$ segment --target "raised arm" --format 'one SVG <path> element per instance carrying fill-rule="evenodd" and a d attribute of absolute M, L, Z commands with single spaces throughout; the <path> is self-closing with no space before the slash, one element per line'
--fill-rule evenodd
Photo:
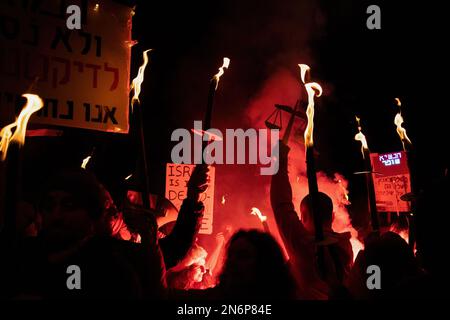
<path fill-rule="evenodd" d="M 185 257 L 191 247 L 194 243 L 201 225 L 204 209 L 203 203 L 199 200 L 200 194 L 206 191 L 209 179 L 208 174 L 209 169 L 207 165 L 197 165 L 194 169 L 188 184 L 187 198 L 183 202 L 179 212 L 177 220 L 171 233 L 166 237 L 161 239 L 159 243 L 163 253 L 167 270 L 174 266 Z"/>
<path fill-rule="evenodd" d="M 206 263 L 206 269 L 210 270 L 211 274 L 216 267 L 219 257 L 225 245 L 225 239 L 224 234 L 221 232 L 216 235 L 216 245 L 214 249 L 210 255 L 208 257 Z"/>
<path fill-rule="evenodd" d="M 271 204 L 279 231 L 287 248 L 291 254 L 293 249 L 298 246 L 298 242 L 304 239 L 308 235 L 303 225 L 299 219 L 292 201 L 292 191 L 288 174 L 288 155 L 290 148 L 280 140 L 279 155 L 277 161 L 279 161 L 279 168 L 278 173 L 272 176 L 270 194 Z"/>

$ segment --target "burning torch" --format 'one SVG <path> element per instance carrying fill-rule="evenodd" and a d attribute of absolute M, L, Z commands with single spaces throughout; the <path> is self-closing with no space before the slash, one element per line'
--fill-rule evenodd
<path fill-rule="evenodd" d="M 221 77 L 224 73 L 224 69 L 228 69 L 230 63 L 230 59 L 225 57 L 223 60 L 223 65 L 219 68 L 219 72 L 212 77 L 210 84 L 208 96 L 207 105 L 204 122 L 203 131 L 201 134 L 207 134 L 209 138 L 207 141 L 203 141 L 202 149 L 203 151 L 212 139 L 221 139 L 210 134 L 205 131 L 211 128 L 212 110 L 213 109 L 215 93 L 218 87 L 219 82 Z M 198 134 L 198 132 L 194 132 Z"/>
<path fill-rule="evenodd" d="M 149 177 L 147 160 L 145 142 L 144 132 L 143 127 L 143 117 L 139 97 L 141 90 L 141 86 L 144 80 L 144 75 L 145 69 L 148 63 L 148 52 L 152 50 L 150 49 L 143 51 L 143 64 L 139 67 L 137 76 L 132 80 L 131 88 L 134 92 L 131 102 L 132 111 L 136 112 L 136 116 L 137 124 L 139 132 L 139 139 L 141 159 L 141 168 L 143 177 L 143 185 L 141 191 L 143 207 L 148 210 L 150 208 L 149 193 L 150 195 L 149 186 Z"/>
<path fill-rule="evenodd" d="M 415 235 L 414 214 L 416 206 L 416 200 L 418 193 L 417 186 L 414 179 L 415 177 L 415 166 L 414 161 L 413 146 L 411 141 L 407 135 L 406 130 L 402 125 L 404 121 L 401 112 L 401 102 L 399 98 L 395 98 L 399 111 L 394 118 L 394 122 L 396 126 L 396 130 L 399 136 L 406 154 L 408 167 L 410 172 L 410 180 L 412 195 L 404 195 L 400 198 L 403 199 L 407 198 L 411 201 L 411 205 L 412 213 L 408 216 L 409 226 L 409 240 L 408 242 L 411 248 L 414 248 L 415 242 Z"/>
<path fill-rule="evenodd" d="M 370 157 L 370 152 L 367 141 L 365 136 L 362 132 L 362 128 L 360 122 L 360 118 L 356 117 L 358 128 L 358 133 L 356 134 L 354 139 L 361 142 L 361 151 L 364 162 L 364 167 L 366 178 L 366 182 L 368 194 L 368 202 L 369 210 L 371 218 L 371 223 L 373 231 L 378 234 L 379 232 L 379 226 L 378 215 L 376 205 L 375 193 L 374 188 L 373 175 L 372 177 L 373 170 Z"/>
<path fill-rule="evenodd" d="M 8 186 L 5 198 L 4 212 L 5 212 L 3 233 L 6 239 L 10 240 L 14 239 L 16 223 L 16 209 L 18 197 L 20 180 L 20 162 L 19 147 L 24 145 L 26 133 L 27 124 L 32 115 L 43 107 L 43 101 L 38 95 L 28 94 L 21 95 L 27 99 L 27 103 L 21 111 L 15 122 L 4 127 L 0 132 L 0 145 L 1 161 L 7 160 L 7 167 L 5 180 Z M 15 142 L 17 144 L 9 146 L 11 142 Z M 11 130 L 15 128 L 14 133 Z"/>
<path fill-rule="evenodd" d="M 307 118 L 307 126 L 304 133 L 304 138 L 306 153 L 306 161 L 309 195 L 311 198 L 311 212 L 313 217 L 315 232 L 315 240 L 318 245 L 317 248 L 317 259 L 318 269 L 322 276 L 325 276 L 325 265 L 323 248 L 320 244 L 324 239 L 322 222 L 320 214 L 314 211 L 317 207 L 318 198 L 317 197 L 319 191 L 316 173 L 314 157 L 314 143 L 313 139 L 314 117 L 314 96 L 320 97 L 322 94 L 322 88 L 317 82 L 306 82 L 306 75 L 310 69 L 308 65 L 303 64 L 299 64 L 301 74 L 301 78 L 306 90 L 308 98 L 308 104 L 306 112 Z"/>
<path fill-rule="evenodd" d="M 223 59 L 223 65 L 219 68 L 219 72 L 213 76 L 213 77 L 210 82 L 209 93 L 208 95 L 207 106 L 204 123 L 204 131 L 205 131 L 211 128 L 212 109 L 213 109 L 215 93 L 218 87 L 219 82 L 221 77 L 224 73 L 224 69 L 228 69 L 230 63 L 230 59 L 226 57 L 224 58 Z"/>
<path fill-rule="evenodd" d="M 310 70 L 309 66 L 303 64 L 299 64 L 301 72 L 301 78 L 308 95 L 308 104 L 306 112 L 307 118 L 307 126 L 304 133 L 304 137 L 306 152 L 307 173 L 309 193 L 312 198 L 312 208 L 314 220 L 316 242 L 319 242 L 323 240 L 323 236 L 322 223 L 319 214 L 314 214 L 314 206 L 317 193 L 319 192 L 318 187 L 315 165 L 313 148 L 314 148 L 313 136 L 314 120 L 314 96 L 320 97 L 322 93 L 322 88 L 318 83 L 312 82 L 305 82 L 306 73 Z"/>

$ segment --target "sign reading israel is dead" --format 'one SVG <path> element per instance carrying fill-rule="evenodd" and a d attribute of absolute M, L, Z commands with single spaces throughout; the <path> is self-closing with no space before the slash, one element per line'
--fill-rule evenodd
<path fill-rule="evenodd" d="M 179 210 L 183 201 L 187 196 L 187 184 L 196 165 L 167 163 L 166 168 L 166 182 L 165 197 L 170 200 L 175 207 Z M 209 173 L 210 181 L 208 185 L 208 189 L 200 195 L 200 201 L 202 201 L 205 207 L 202 222 L 199 233 L 204 234 L 211 234 L 213 230 L 213 215 L 214 195 L 215 173 L 215 168 L 211 166 L 209 168 Z"/>
<path fill-rule="evenodd" d="M 46 124 L 122 133 L 128 133 L 129 78 L 131 45 L 131 27 L 132 9 L 112 1 L 101 1 L 75 0 L 70 2 L 62 0 L 43 0 L 41 1 L 0 1 L 0 105 L 2 109 L 18 110 L 22 107 L 20 97 L 25 91 L 37 94 L 44 100 L 44 108 L 30 119 L 32 123 Z M 81 29 L 68 30 L 65 22 L 69 16 L 66 12 L 68 5 L 78 5 L 81 10 Z"/>

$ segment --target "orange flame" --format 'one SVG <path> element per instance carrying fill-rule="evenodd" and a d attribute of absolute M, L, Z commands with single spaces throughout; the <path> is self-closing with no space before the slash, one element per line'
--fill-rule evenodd
<path fill-rule="evenodd" d="M 223 63 L 222 67 L 219 68 L 219 72 L 215 75 L 214 75 L 212 80 L 215 81 L 215 90 L 217 90 L 219 81 L 221 76 L 224 74 L 224 68 L 228 69 L 230 63 L 230 59 L 226 57 L 223 58 Z"/>
<path fill-rule="evenodd" d="M 141 91 L 141 86 L 144 80 L 144 75 L 145 69 L 148 63 L 148 56 L 147 52 L 151 51 L 153 49 L 148 49 L 143 52 L 143 57 L 144 61 L 142 65 L 139 67 L 137 76 L 132 80 L 131 88 L 129 89 L 134 90 L 134 95 L 132 98 L 131 103 L 133 107 L 134 102 L 136 102 L 140 103 L 139 96 L 139 95 Z"/>
<path fill-rule="evenodd" d="M 223 195 L 221 200 L 221 204 L 224 205 L 226 201 L 225 196 Z"/>
<path fill-rule="evenodd" d="M 396 115 L 394 119 L 394 122 L 397 127 L 396 130 L 401 140 L 403 145 L 403 149 L 406 150 L 405 147 L 405 141 L 406 141 L 410 144 L 412 144 L 409 138 L 406 133 L 406 129 L 402 127 L 403 122 L 404 122 L 403 118 L 401 114 L 401 109 Z M 401 103 L 401 102 L 399 98 L 395 98 L 395 99 L 400 109 Z"/>
<path fill-rule="evenodd" d="M 347 204 L 351 204 L 349 202 L 349 192 L 343 184 L 342 185 L 342 180 L 338 179 L 337 182 L 341 189 L 344 197 L 345 197 Z"/>
<path fill-rule="evenodd" d="M 42 99 L 38 96 L 33 94 L 23 94 L 22 96 L 26 98 L 27 102 L 24 108 L 23 108 L 15 122 L 4 127 L 0 132 L 1 141 L 0 142 L 0 151 L 2 155 L 2 161 L 6 158 L 8 148 L 10 142 L 14 141 L 20 145 L 24 145 L 25 141 L 26 129 L 28 122 L 32 114 L 39 110 L 43 107 L 43 103 Z M 13 134 L 11 129 L 15 127 L 16 128 Z"/>
<path fill-rule="evenodd" d="M 16 123 L 12 123 L 4 127 L 0 132 L 0 139 L 1 137 L 0 144 L 0 151 L 2 156 L 2 160 L 5 160 L 12 134 L 12 130 L 11 129 L 16 126 Z"/>
<path fill-rule="evenodd" d="M 314 110 L 314 96 L 320 97 L 322 94 L 322 88 L 319 84 L 315 82 L 311 82 L 305 83 L 306 72 L 311 69 L 307 65 L 303 64 L 299 64 L 301 75 L 301 77 L 308 95 L 308 106 L 306 112 L 307 117 L 308 121 L 307 126 L 304 133 L 304 138 L 306 147 L 311 147 L 315 144 L 313 144 Z"/>
<path fill-rule="evenodd" d="M 251 210 L 251 214 L 257 216 L 261 222 L 263 222 L 267 220 L 267 216 L 264 216 L 258 208 L 254 207 Z"/>
<path fill-rule="evenodd" d="M 91 156 L 88 156 L 84 159 L 83 160 L 81 166 L 82 169 L 86 169 L 86 167 L 91 158 Z"/>
<path fill-rule="evenodd" d="M 360 117 L 359 119 L 356 115 L 356 120 L 358 124 L 358 130 L 359 130 L 358 134 L 356 134 L 354 138 L 356 141 L 360 141 L 362 145 L 361 148 L 361 150 L 363 158 L 364 160 L 365 156 L 364 151 L 369 149 L 368 146 L 367 141 L 365 135 L 361 132 L 362 128 L 360 124 Z"/>
<path fill-rule="evenodd" d="M 308 65 L 304 64 L 299 64 L 300 69 L 301 73 L 301 79 L 304 84 L 305 82 L 305 80 L 306 74 L 309 70 L 310 72 L 310 67 Z"/>

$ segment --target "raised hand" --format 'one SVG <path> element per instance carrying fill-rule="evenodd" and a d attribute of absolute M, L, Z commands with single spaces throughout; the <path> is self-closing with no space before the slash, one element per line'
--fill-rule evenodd
<path fill-rule="evenodd" d="M 195 167 L 189 180 L 188 185 L 187 197 L 198 202 L 200 194 L 206 191 L 208 187 L 210 180 L 209 173 L 209 169 L 208 165 L 204 164 L 200 164 Z"/>

